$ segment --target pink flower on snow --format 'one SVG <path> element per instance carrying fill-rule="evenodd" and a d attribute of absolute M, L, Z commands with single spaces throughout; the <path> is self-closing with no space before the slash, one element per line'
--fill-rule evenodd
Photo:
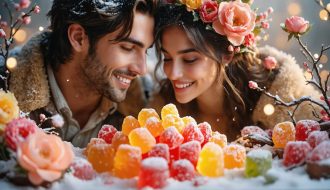
<path fill-rule="evenodd" d="M 249 82 L 248 86 L 249 84 L 249 88 L 253 89 L 257 89 L 258 88 L 258 84 L 257 83 L 253 81 L 249 81 Z"/>

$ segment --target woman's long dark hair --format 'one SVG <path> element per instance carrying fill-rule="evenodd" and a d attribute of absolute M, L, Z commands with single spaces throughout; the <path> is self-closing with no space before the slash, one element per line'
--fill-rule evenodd
<path fill-rule="evenodd" d="M 188 37 L 198 51 L 215 61 L 218 66 L 218 77 L 223 77 L 223 84 L 226 96 L 226 107 L 227 105 L 232 112 L 226 116 L 235 118 L 234 119 L 233 125 L 241 128 L 252 123 L 251 118 L 252 112 L 261 94 L 255 90 L 251 90 L 248 86 L 248 81 L 252 80 L 257 82 L 261 86 L 269 87 L 271 81 L 273 81 L 275 72 L 270 72 L 263 67 L 261 63 L 262 55 L 258 55 L 255 49 L 254 53 L 241 53 L 237 55 L 233 55 L 233 52 L 229 52 L 228 49 L 230 42 L 223 36 L 210 29 L 207 29 L 205 24 L 201 20 L 195 21 L 192 12 L 187 11 L 185 6 L 182 6 L 170 4 L 163 4 L 159 9 L 156 14 L 155 44 L 156 48 L 156 53 L 158 60 L 155 71 L 155 77 L 160 84 L 161 89 L 172 89 L 164 96 L 166 101 L 177 102 L 173 100 L 174 94 L 173 90 L 170 86 L 168 79 L 160 79 L 158 70 L 162 67 L 161 39 L 163 34 L 164 29 L 170 26 L 179 26 L 185 31 Z M 223 57 L 233 57 L 231 63 L 225 65 L 223 61 Z M 159 92 L 163 94 L 167 92 Z"/>

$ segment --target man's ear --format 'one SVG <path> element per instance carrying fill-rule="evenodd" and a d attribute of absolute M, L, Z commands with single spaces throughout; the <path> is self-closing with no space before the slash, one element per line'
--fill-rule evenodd
<path fill-rule="evenodd" d="M 83 27 L 81 25 L 77 24 L 71 24 L 68 28 L 68 38 L 73 48 L 76 52 L 81 52 L 87 47 L 88 43 L 88 37 L 85 33 L 85 31 Z"/>

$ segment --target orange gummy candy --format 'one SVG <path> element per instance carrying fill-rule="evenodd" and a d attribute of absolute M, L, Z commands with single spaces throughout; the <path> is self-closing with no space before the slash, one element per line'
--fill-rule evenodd
<path fill-rule="evenodd" d="M 83 152 L 86 156 L 87 158 L 88 154 L 88 153 L 91 147 L 96 144 L 107 144 L 105 140 L 101 138 L 91 138 L 89 143 L 87 145 L 84 151 Z"/>
<path fill-rule="evenodd" d="M 201 151 L 199 156 L 196 168 L 199 173 L 204 176 L 213 177 L 219 177 L 224 175 L 224 159 L 223 152 L 222 148 L 218 145 L 212 142 L 207 142 L 204 146 Z"/>
<path fill-rule="evenodd" d="M 246 151 L 244 147 L 240 145 L 236 144 L 231 144 L 223 148 L 224 158 L 224 167 L 227 169 L 239 168 L 243 168 L 245 165 L 246 155 Z"/>
<path fill-rule="evenodd" d="M 135 117 L 131 116 L 126 116 L 123 121 L 122 125 L 122 129 L 123 135 L 124 133 L 127 137 L 131 131 L 132 130 L 136 128 L 139 128 L 140 126 L 139 122 L 138 121 Z"/>
<path fill-rule="evenodd" d="M 148 151 L 152 149 L 152 147 L 156 144 L 156 140 L 155 139 L 149 131 L 145 128 L 136 128 L 130 132 L 129 136 L 128 136 L 130 144 L 134 146 L 140 147 L 143 154 L 148 152 Z"/>
<path fill-rule="evenodd" d="M 274 130 L 273 128 L 272 138 L 274 145 L 275 148 L 284 148 L 286 144 L 290 141 L 295 141 L 295 128 L 293 123 L 288 121 L 287 122 L 277 123 L 279 124 L 275 125 Z"/>
<path fill-rule="evenodd" d="M 142 158 L 141 149 L 138 147 L 133 146 L 125 144 L 123 144 L 119 146 L 115 155 L 114 162 L 114 174 L 116 177 L 123 178 L 131 178 L 137 176 L 138 176 L 140 169 L 140 165 Z"/>
<path fill-rule="evenodd" d="M 223 148 L 226 146 L 227 146 L 227 139 L 226 135 L 222 134 L 218 133 L 220 132 L 214 131 L 216 132 L 213 132 L 211 137 L 209 141 L 209 142 L 213 142 L 217 144 Z"/>
<path fill-rule="evenodd" d="M 114 149 L 117 150 L 119 146 L 119 145 L 124 144 L 129 144 L 129 141 L 128 136 L 126 136 L 123 132 L 119 131 L 117 132 L 116 132 L 112 139 L 112 143 L 111 143 Z"/>
<path fill-rule="evenodd" d="M 185 126 L 184 127 L 184 123 L 183 121 L 180 117 L 175 115 L 169 114 L 170 115 L 166 115 L 164 119 L 162 121 L 162 125 L 164 128 L 165 129 L 169 127 L 173 126 L 181 133 L 183 130 Z"/>
<path fill-rule="evenodd" d="M 155 117 L 159 119 L 160 119 L 159 115 L 158 114 L 154 109 L 150 108 L 144 108 L 139 112 L 138 117 L 138 121 L 141 127 L 144 127 L 146 124 L 147 119 L 151 117 Z"/>
<path fill-rule="evenodd" d="M 158 118 L 154 117 L 150 117 L 146 122 L 146 126 L 145 126 L 154 137 L 158 137 L 164 130 L 164 129 L 161 122 Z"/>
<path fill-rule="evenodd" d="M 162 109 L 161 112 L 161 118 L 164 119 L 167 115 L 172 114 L 170 115 L 174 115 L 178 117 L 179 117 L 179 113 L 176 106 L 175 105 L 170 103 L 170 104 L 165 105 Z"/>
<path fill-rule="evenodd" d="M 100 172 L 98 173 L 105 172 L 112 172 L 113 166 L 113 160 L 115 155 L 115 151 L 111 144 L 104 143 L 100 144 L 101 143 L 95 143 L 97 144 L 92 144 L 89 146 L 87 158 L 88 160 L 92 165 L 95 171 Z"/>

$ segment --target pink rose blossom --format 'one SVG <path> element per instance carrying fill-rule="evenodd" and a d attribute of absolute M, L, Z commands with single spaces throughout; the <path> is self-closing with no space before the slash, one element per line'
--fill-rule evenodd
<path fill-rule="evenodd" d="M 304 18 L 297 16 L 293 16 L 291 17 L 286 19 L 285 24 L 285 28 L 291 33 L 297 33 L 302 34 L 306 32 L 309 27 L 309 22 L 304 19 Z"/>
<path fill-rule="evenodd" d="M 20 5 L 20 8 L 24 9 L 29 7 L 31 2 L 30 0 L 20 0 L 19 7 Z"/>
<path fill-rule="evenodd" d="M 270 26 L 268 22 L 266 22 L 262 21 L 261 23 L 261 27 L 264 29 L 269 29 Z"/>
<path fill-rule="evenodd" d="M 33 10 L 35 14 L 39 14 L 40 12 L 40 8 L 37 4 L 34 8 L 34 10 Z"/>
<path fill-rule="evenodd" d="M 215 21 L 217 18 L 218 9 L 218 5 L 216 1 L 208 0 L 206 2 L 205 0 L 199 12 L 200 14 L 201 20 L 206 23 L 209 23 Z"/>
<path fill-rule="evenodd" d="M 253 89 L 257 89 L 258 88 L 258 84 L 257 83 L 253 81 L 249 81 L 248 85 L 249 87 L 249 88 Z"/>
<path fill-rule="evenodd" d="M 22 22 L 27 25 L 31 22 L 31 17 L 29 16 L 25 16 L 22 18 Z"/>
<path fill-rule="evenodd" d="M 73 160 L 74 156 L 73 152 L 70 146 L 67 142 L 63 142 L 58 136 L 54 135 L 46 135 L 43 131 L 39 130 L 39 131 L 30 136 L 24 141 L 19 144 L 17 148 L 17 160 L 21 167 L 28 171 L 28 177 L 31 183 L 35 185 L 39 185 L 45 181 L 50 182 L 57 180 L 61 177 L 63 173 L 70 165 Z"/>
<path fill-rule="evenodd" d="M 254 29 L 256 17 L 255 13 L 251 9 L 249 5 L 245 3 L 243 3 L 239 0 L 235 1 L 221 2 L 218 9 L 218 19 L 213 23 L 213 27 L 216 32 L 222 35 L 226 35 L 228 39 L 234 46 L 238 46 L 242 44 L 246 35 L 248 35 Z"/>
<path fill-rule="evenodd" d="M 269 70 L 275 69 L 277 65 L 277 61 L 274 57 L 270 56 L 269 56 L 265 58 L 263 62 L 264 67 Z"/>
<path fill-rule="evenodd" d="M 6 38 L 6 34 L 4 30 L 2 29 L 0 29 L 0 38 Z"/>

